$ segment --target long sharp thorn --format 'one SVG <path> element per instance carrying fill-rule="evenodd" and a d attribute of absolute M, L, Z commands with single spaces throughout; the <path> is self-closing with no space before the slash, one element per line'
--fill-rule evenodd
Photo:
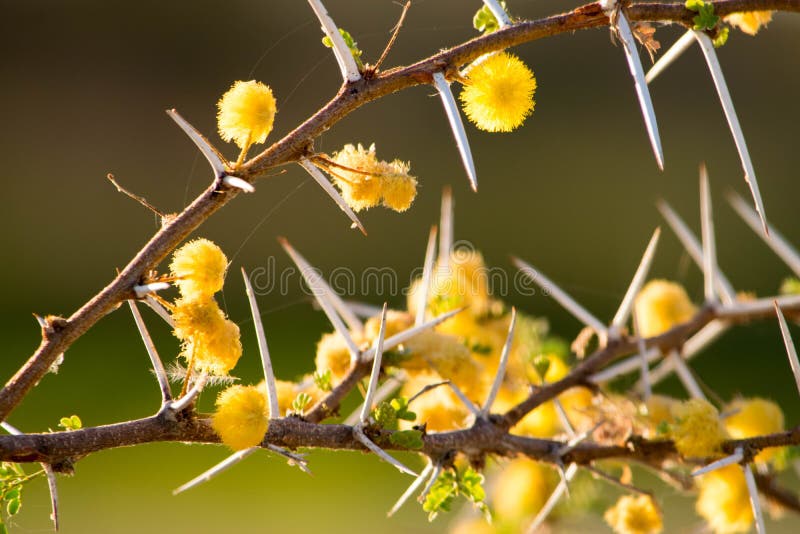
<path fill-rule="evenodd" d="M 433 226 L 430 231 L 424 260 L 422 277 L 420 282 L 419 295 L 416 305 L 417 305 L 415 320 L 415 326 L 420 326 L 425 320 L 431 283 L 435 260 L 435 254 L 437 231 L 437 227 Z"/>
<path fill-rule="evenodd" d="M 384 302 L 380 323 L 379 333 L 375 343 L 375 353 L 368 387 L 362 407 L 360 415 L 360 423 L 365 424 L 372 409 L 372 403 L 378 384 L 381 369 L 386 323 L 387 304 Z"/>
<path fill-rule="evenodd" d="M 555 408 L 559 421 L 563 427 L 569 437 L 575 437 L 575 429 L 570 420 L 565 408 L 559 398 L 555 397 L 553 401 Z"/>
<path fill-rule="evenodd" d="M 236 176 L 226 175 L 222 180 L 224 184 L 230 187 L 239 189 L 247 193 L 255 193 L 255 187 L 250 183 Z"/>
<path fill-rule="evenodd" d="M 162 400 L 165 404 L 170 401 L 172 397 L 168 379 L 166 373 L 165 369 L 150 335 L 134 301 L 130 300 L 128 302 L 138 330 L 143 341 L 152 364 L 162 395 Z"/>
<path fill-rule="evenodd" d="M 187 121 L 174 109 L 170 109 L 165 111 L 187 135 L 191 139 L 207 160 L 211 167 L 216 178 L 221 178 L 227 174 L 227 168 L 224 159 L 205 137 Z"/>
<path fill-rule="evenodd" d="M 703 246 L 704 296 L 707 303 L 716 302 L 715 284 L 714 279 L 717 268 L 716 249 L 714 230 L 712 205 L 708 175 L 705 165 L 701 165 L 700 170 L 700 194 L 701 204 L 700 208 L 701 216 L 701 234 Z"/>
<path fill-rule="evenodd" d="M 627 322 L 630 314 L 635 297 L 640 290 L 648 274 L 660 236 L 660 228 L 656 228 L 643 255 L 639 265 L 631 281 L 627 291 L 611 323 L 611 329 L 615 335 L 618 335 Z"/>
<path fill-rule="evenodd" d="M 646 83 L 650 83 L 662 72 L 684 53 L 695 40 L 691 30 L 683 34 L 658 60 L 649 70 L 645 77 Z"/>
<path fill-rule="evenodd" d="M 657 207 L 688 253 L 697 265 L 702 269 L 703 265 L 703 255 L 700 243 L 696 237 L 677 213 L 673 210 L 669 204 L 661 200 L 657 202 Z M 735 301 L 736 297 L 736 293 L 732 285 L 725 275 L 721 272 L 718 266 L 714 277 L 716 290 L 720 295 L 723 303 L 729 304 Z"/>
<path fill-rule="evenodd" d="M 756 527 L 757 534 L 766 534 L 763 512 L 761 506 L 757 487 L 754 475 L 749 465 L 742 465 L 741 467 L 743 470 L 755 521 Z M 742 448 L 737 446 L 737 452 L 742 452 Z"/>
<path fill-rule="evenodd" d="M 694 477 L 704 475 L 712 471 L 726 467 L 733 464 L 740 463 L 743 459 L 743 451 L 737 447 L 736 451 L 731 455 L 708 464 L 705 466 L 692 472 L 690 476 Z"/>
<path fill-rule="evenodd" d="M 344 80 L 347 82 L 353 82 L 357 81 L 361 78 L 361 74 L 350 50 L 345 42 L 336 25 L 320 0 L 309 0 L 309 3 L 320 22 L 322 30 L 332 43 L 332 48 Z"/>
<path fill-rule="evenodd" d="M 769 234 L 764 207 L 755 173 L 740 124 L 732 102 L 724 76 L 715 50 L 712 41 L 704 32 L 692 30 L 693 34 L 697 40 L 703 52 L 734 140 L 745 174 L 745 180 L 750 188 L 753 199 L 762 224 L 763 231 Z"/>
<path fill-rule="evenodd" d="M 544 275 L 529 264 L 516 257 L 512 257 L 512 262 L 526 275 L 544 291 L 545 291 L 555 298 L 564 308 L 585 325 L 595 330 L 598 335 L 603 336 L 607 331 L 606 326 L 564 291 Z"/>
<path fill-rule="evenodd" d="M 724 319 L 730 317 L 739 317 L 743 315 L 763 314 L 774 309 L 774 302 L 778 301 L 778 305 L 782 308 L 790 307 L 795 308 L 800 305 L 800 295 L 784 295 L 776 298 L 772 297 L 759 299 L 752 301 L 748 301 L 738 302 L 733 305 L 724 307 L 717 311 L 718 319 Z"/>
<path fill-rule="evenodd" d="M 168 289 L 171 287 L 169 283 L 163 282 L 153 282 L 146 284 L 140 285 L 136 285 L 132 288 L 136 296 L 136 297 L 140 299 L 145 297 L 152 293 L 159 291 Z"/>
<path fill-rule="evenodd" d="M 221 462 L 212 467 L 186 483 L 177 488 L 173 492 L 173 496 L 199 485 L 204 482 L 208 481 L 241 461 L 255 452 L 260 447 L 251 447 L 237 452 L 231 455 Z"/>
<path fill-rule="evenodd" d="M 456 103 L 449 85 L 444 76 L 440 71 L 433 74 L 433 82 L 440 96 L 464 166 L 468 176 L 472 190 L 477 192 L 477 177 L 471 151 L 461 117 Z"/>
<path fill-rule="evenodd" d="M 431 474 L 433 470 L 433 463 L 429 462 L 416 479 L 412 483 L 388 512 L 386 517 L 390 517 L 400 509 L 414 493 L 418 490 Z"/>
<path fill-rule="evenodd" d="M 356 425 L 353 429 L 355 438 L 366 447 L 380 458 L 389 463 L 403 473 L 416 477 L 418 476 L 418 474 L 381 449 L 381 448 L 370 440 L 364 433 L 360 425 Z"/>
<path fill-rule="evenodd" d="M 11 435 L 18 436 L 23 435 L 23 432 L 18 429 L 10 424 L 4 421 L 0 423 L 0 427 L 1 427 L 7 432 Z"/>
<path fill-rule="evenodd" d="M 433 472 L 427 483 L 424 488 L 417 500 L 420 502 L 424 502 L 427 496 L 435 483 L 441 474 L 443 469 L 440 463 L 434 466 Z"/>
<path fill-rule="evenodd" d="M 664 170 L 664 158 L 655 115 L 650 94 L 645 79 L 643 68 L 636 48 L 635 41 L 628 22 L 623 12 L 619 11 L 617 21 L 618 34 L 622 42 L 629 68 L 634 80 L 635 89 L 637 94 L 652 148 L 654 152 L 659 169 Z"/>
<path fill-rule="evenodd" d="M 301 159 L 298 163 L 306 170 L 317 183 L 329 196 L 348 217 L 351 221 L 353 225 L 361 231 L 363 235 L 367 235 L 366 230 L 356 215 L 340 194 L 319 169 L 311 162 L 307 159 Z"/>
<path fill-rule="evenodd" d="M 498 0 L 483 0 L 484 5 L 489 8 L 489 9 L 494 16 L 497 21 L 500 28 L 504 28 L 512 24 L 509 16 L 502 6 Z"/>
<path fill-rule="evenodd" d="M 440 315 L 430 320 L 419 326 L 412 327 L 386 339 L 383 346 L 384 350 L 390 350 L 425 330 L 431 329 L 464 310 L 466 308 L 460 308 Z M 363 361 L 369 361 L 375 355 L 375 348 L 374 347 L 365 351 L 362 355 Z"/>
<path fill-rule="evenodd" d="M 183 397 L 171 402 L 170 406 L 171 410 L 175 413 L 179 412 L 191 403 L 199 394 L 203 389 L 207 381 L 208 377 L 204 372 L 197 379 L 194 384 L 186 393 Z"/>
<path fill-rule="evenodd" d="M 706 400 L 706 397 L 693 375 L 690 368 L 682 357 L 677 351 L 673 349 L 668 356 L 673 360 L 673 363 L 676 373 L 689 394 L 693 398 Z"/>
<path fill-rule="evenodd" d="M 438 269 L 444 273 L 448 273 L 450 257 L 453 250 L 454 237 L 453 224 L 454 213 L 453 203 L 452 190 L 448 185 L 443 190 L 441 203 L 440 226 L 440 232 L 438 252 Z"/>
<path fill-rule="evenodd" d="M 730 328 L 731 324 L 718 320 L 714 320 L 708 324 L 687 340 L 683 346 L 682 351 L 684 360 L 688 361 L 699 353 L 722 334 Z M 674 369 L 674 365 L 673 360 L 668 358 L 663 360 L 654 370 L 650 372 L 650 380 L 653 385 L 658 383 L 668 376 Z"/>
<path fill-rule="evenodd" d="M 565 478 L 557 486 L 537 515 L 527 529 L 528 534 L 534 534 L 541 525 L 547 518 L 567 490 L 567 484 L 574 476 L 577 471 L 577 464 L 570 464 L 565 473 Z"/>
<path fill-rule="evenodd" d="M 150 295 L 149 295 L 142 301 L 147 305 L 166 322 L 169 326 L 174 328 L 174 321 L 168 311 L 155 299 Z"/>
<path fill-rule="evenodd" d="M 50 493 L 51 513 L 50 518 L 53 523 L 55 532 L 59 530 L 59 497 L 57 487 L 56 475 L 52 467 L 48 464 L 41 464 L 45 473 L 48 485 L 49 495 Z"/>
<path fill-rule="evenodd" d="M 295 263 L 300 270 L 303 277 L 326 315 L 336 331 L 342 336 L 351 354 L 351 358 L 357 358 L 360 352 L 358 347 L 334 307 L 325 288 L 320 283 L 321 276 L 311 268 L 306 268 L 304 260 L 289 243 L 285 238 L 279 238 L 279 242 Z"/>
<path fill-rule="evenodd" d="M 761 233 L 761 221 L 756 212 L 738 195 L 731 192 L 728 196 L 728 201 L 734 209 L 740 216 L 765 242 L 786 264 L 796 276 L 800 277 L 800 255 L 784 236 L 777 231 L 772 225 L 768 225 L 769 231 L 768 235 Z"/>
<path fill-rule="evenodd" d="M 253 319 L 266 385 L 270 418 L 280 418 L 280 412 L 275 378 L 263 324 L 253 288 L 245 269 L 242 266 L 242 273 Z"/>
<path fill-rule="evenodd" d="M 791 369 L 795 379 L 799 394 L 800 392 L 800 361 L 798 361 L 798 355 L 790 333 L 783 313 L 779 306 L 777 301 L 774 301 L 774 305 L 782 336 L 786 349 Z"/>
<path fill-rule="evenodd" d="M 512 307 L 511 317 L 508 331 L 506 341 L 502 350 L 500 361 L 495 378 L 480 415 L 484 418 L 488 413 L 495 400 L 504 379 L 507 365 L 513 342 L 514 333 L 516 322 L 516 308 Z"/>

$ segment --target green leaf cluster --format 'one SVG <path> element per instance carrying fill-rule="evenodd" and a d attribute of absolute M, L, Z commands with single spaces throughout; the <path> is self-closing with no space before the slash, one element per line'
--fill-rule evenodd
<path fill-rule="evenodd" d="M 476 471 L 471 466 L 461 470 L 445 470 L 437 479 L 426 496 L 423 506 L 423 510 L 429 513 L 429 521 L 433 521 L 440 512 L 449 512 L 456 497 L 460 495 L 474 504 L 480 510 L 488 516 L 488 508 L 485 503 L 486 494 L 483 486 L 484 478 L 482 474 Z"/>
<path fill-rule="evenodd" d="M 303 415 L 306 409 L 311 403 L 313 399 L 310 395 L 304 392 L 300 392 L 297 396 L 292 403 L 292 412 L 299 415 Z"/>
<path fill-rule="evenodd" d="M 343 39 L 360 70 L 364 68 L 361 58 L 363 52 L 359 49 L 357 44 L 349 32 L 339 27 L 339 32 Z M 331 49 L 333 46 L 332 40 L 328 36 L 322 37 L 322 44 Z"/>
<path fill-rule="evenodd" d="M 485 4 L 476 12 L 473 18 L 473 27 L 484 34 L 493 32 L 499 29 L 499 24 L 496 18 L 490 9 Z M 502 8 L 506 11 L 506 4 L 505 0 L 500 2 Z"/>
<path fill-rule="evenodd" d="M 27 476 L 20 465 L 16 463 L 4 462 L 0 466 L 0 499 L 7 516 L 15 516 L 19 511 L 22 504 L 22 486 L 30 477 Z M 3 519 L 0 515 L 0 534 L 5 534 L 7 530 Z"/>
<path fill-rule="evenodd" d="M 77 415 L 73 415 L 68 417 L 62 417 L 59 422 L 58 426 L 62 428 L 67 431 L 71 431 L 78 430 L 82 428 L 82 421 Z"/>
<path fill-rule="evenodd" d="M 412 421 L 416 420 L 417 415 L 408 408 L 408 399 L 404 397 L 399 397 L 388 401 L 384 401 L 380 403 L 371 414 L 374 421 L 382 428 L 389 430 L 397 430 L 399 420 Z"/>
<path fill-rule="evenodd" d="M 695 30 L 711 30 L 715 28 L 719 21 L 719 17 L 714 14 L 714 6 L 712 3 L 701 0 L 687 0 L 685 6 L 687 9 L 698 13 L 693 19 Z"/>
<path fill-rule="evenodd" d="M 329 368 L 324 370 L 318 370 L 314 372 L 313 377 L 314 382 L 318 389 L 325 392 L 329 392 L 333 389 L 332 380 L 332 372 Z"/>
<path fill-rule="evenodd" d="M 788 278 L 784 279 L 780 287 L 780 293 L 786 295 L 795 295 L 800 294 L 800 279 L 793 277 Z"/>

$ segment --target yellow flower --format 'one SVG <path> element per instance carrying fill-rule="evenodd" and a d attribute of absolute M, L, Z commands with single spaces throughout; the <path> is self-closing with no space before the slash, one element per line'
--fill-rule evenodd
<path fill-rule="evenodd" d="M 399 160 L 391 162 L 377 160 L 374 143 L 367 150 L 360 144 L 356 146 L 349 144 L 335 154 L 332 160 L 335 164 L 348 168 L 331 167 L 332 175 L 341 192 L 345 201 L 353 210 L 358 211 L 376 206 L 382 202 L 384 206 L 397 211 L 405 211 L 412 203 L 416 195 L 417 180 L 409 174 L 410 166 Z"/>
<path fill-rule="evenodd" d="M 217 409 L 213 416 L 212 426 L 225 445 L 234 450 L 240 450 L 255 446 L 261 443 L 268 427 L 268 420 L 269 416 L 263 389 L 256 386 L 250 386 L 234 385 L 221 392 L 216 401 Z"/>
<path fill-rule="evenodd" d="M 644 337 L 651 337 L 659 335 L 669 330 L 675 326 L 688 320 L 695 314 L 696 310 L 682 286 L 676 283 L 663 280 L 654 280 L 647 283 L 637 296 L 634 302 L 634 311 L 638 325 L 640 335 Z"/>
<path fill-rule="evenodd" d="M 756 35 L 762 26 L 766 26 L 772 19 L 773 11 L 751 11 L 747 12 L 734 13 L 723 18 L 726 22 L 737 27 L 743 32 L 752 36 Z"/>
<path fill-rule="evenodd" d="M 557 477 L 552 469 L 539 462 L 526 458 L 520 457 L 511 461 L 503 467 L 496 480 L 493 492 L 493 510 L 503 523 L 519 524 L 524 518 L 535 515 L 544 505 L 555 487 Z"/>
<path fill-rule="evenodd" d="M 215 244 L 209 240 L 201 238 L 186 243 L 174 253 L 170 268 L 172 276 L 176 278 L 175 283 L 183 297 L 194 299 L 211 296 L 222 289 L 228 261 L 221 249 Z"/>
<path fill-rule="evenodd" d="M 172 315 L 175 325 L 174 333 L 183 343 L 182 356 L 189 361 L 193 361 L 196 368 L 212 374 L 221 375 L 227 374 L 236 364 L 242 353 L 239 327 L 227 318 L 212 297 L 196 299 L 180 299 L 176 301 Z"/>
<path fill-rule="evenodd" d="M 696 510 L 708 523 L 712 530 L 717 534 L 745 533 L 749 531 L 753 521 L 753 515 L 748 491 L 743 471 L 740 465 L 731 465 L 713 471 L 698 478 L 699 495 L 696 504 Z"/>
<path fill-rule="evenodd" d="M 674 422 L 670 430 L 670 436 L 673 440 L 679 453 L 685 457 L 693 458 L 708 457 L 719 453 L 721 444 L 726 438 L 725 431 L 719 419 L 719 414 L 716 408 L 708 402 L 702 399 L 691 399 L 673 407 L 671 411 Z"/>
<path fill-rule="evenodd" d="M 640 495 L 635 497 L 627 495 L 620 497 L 616 504 L 605 512 L 604 519 L 617 534 L 658 534 L 664 529 L 660 511 L 650 496 Z"/>
<path fill-rule="evenodd" d="M 315 361 L 316 369 L 320 371 L 330 370 L 334 378 L 338 380 L 342 379 L 348 372 L 351 366 L 351 355 L 344 338 L 339 334 L 337 332 L 324 334 L 318 343 Z"/>
<path fill-rule="evenodd" d="M 468 71 L 465 86 L 460 96 L 465 112 L 470 120 L 480 129 L 491 132 L 506 132 L 511 131 L 521 125 L 534 108 L 533 96 L 537 85 L 532 71 L 517 57 L 501 51 L 477 61 Z"/>
<path fill-rule="evenodd" d="M 276 112 L 276 101 L 270 88 L 262 83 L 254 81 L 237 81 L 222 97 L 217 104 L 218 110 L 217 116 L 219 133 L 224 141 L 234 141 L 242 150 L 246 150 L 251 144 L 263 143 L 272 129 Z"/>
<path fill-rule="evenodd" d="M 429 391 L 416 398 L 411 406 L 411 410 L 417 415 L 416 422 L 401 422 L 402 427 L 409 428 L 417 424 L 426 424 L 427 431 L 439 432 L 463 428 L 469 414 L 468 410 L 447 386 L 440 386 Z M 440 382 L 441 378 L 434 374 L 412 376 L 403 386 L 401 394 L 406 397 L 410 397 L 421 391 L 427 385 Z"/>
<path fill-rule="evenodd" d="M 385 340 L 413 326 L 414 322 L 414 317 L 407 312 L 395 310 L 387 310 L 386 321 Z M 380 315 L 367 319 L 364 328 L 364 335 L 367 341 L 371 344 L 377 339 L 379 333 L 381 320 Z"/>
<path fill-rule="evenodd" d="M 454 336 L 431 331 L 424 331 L 409 339 L 405 345 L 411 354 L 411 359 L 400 363 L 401 367 L 411 370 L 422 367 L 429 369 L 437 374 L 443 379 L 450 380 L 454 383 L 470 398 L 481 398 L 483 393 L 482 366 L 472 356 L 468 348 Z"/>
<path fill-rule="evenodd" d="M 733 439 L 743 439 L 766 434 L 776 433 L 784 430 L 784 416 L 780 407 L 774 402 L 759 398 L 739 399 L 732 402 L 725 410 L 734 414 L 725 419 L 724 424 L 727 431 Z M 773 458 L 778 448 L 768 448 L 760 452 L 754 459 L 758 462 L 767 462 Z"/>
<path fill-rule="evenodd" d="M 669 424 L 673 423 L 672 410 L 680 402 L 668 396 L 655 394 L 650 397 L 645 403 L 646 409 L 646 413 L 645 417 L 647 424 L 648 437 L 653 437 L 657 435 L 659 426 L 665 423 Z"/>

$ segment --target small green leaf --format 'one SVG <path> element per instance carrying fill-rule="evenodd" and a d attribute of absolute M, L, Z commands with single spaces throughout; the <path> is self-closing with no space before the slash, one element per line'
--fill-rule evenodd
<path fill-rule="evenodd" d="M 3 500 L 9 501 L 14 500 L 18 500 L 20 497 L 21 491 L 19 487 L 18 486 L 3 493 Z"/>
<path fill-rule="evenodd" d="M 417 416 L 415 412 L 410 411 L 408 407 L 408 399 L 404 397 L 397 397 L 391 401 L 391 407 L 395 410 L 397 418 L 398 419 L 409 421 L 415 421 Z"/>
<path fill-rule="evenodd" d="M 656 433 L 659 435 L 665 435 L 669 434 L 670 430 L 670 424 L 666 421 L 662 421 L 657 425 L 656 429 Z"/>
<path fill-rule="evenodd" d="M 349 32 L 339 27 L 339 32 L 352 55 L 359 69 L 363 69 L 363 64 L 361 59 L 362 51 L 358 48 L 357 44 Z M 322 44 L 329 48 L 333 47 L 332 40 L 327 35 L 322 38 Z"/>
<path fill-rule="evenodd" d="M 498 21 L 490 9 L 485 5 L 475 13 L 473 20 L 473 27 L 477 30 L 486 34 L 496 31 L 499 27 Z M 501 0 L 500 4 L 504 11 L 506 10 L 506 1 Z"/>
<path fill-rule="evenodd" d="M 422 433 L 420 430 L 411 430 L 397 431 L 392 433 L 390 436 L 390 442 L 397 446 L 409 449 L 421 449 L 423 446 Z"/>
<path fill-rule="evenodd" d="M 77 415 L 73 415 L 68 417 L 62 417 L 59 422 L 59 426 L 63 428 L 67 431 L 71 431 L 78 430 L 82 427 L 82 421 Z"/>
<path fill-rule="evenodd" d="M 428 521 L 433 521 L 440 512 L 446 512 L 450 510 L 453 501 L 458 491 L 458 486 L 455 473 L 449 470 L 445 470 L 437 479 L 430 489 L 423 504 L 423 510 L 429 513 Z"/>
<path fill-rule="evenodd" d="M 383 401 L 373 410 L 372 415 L 373 420 L 382 428 L 390 430 L 395 430 L 397 427 L 397 412 L 390 402 Z"/>
<path fill-rule="evenodd" d="M 716 36 L 712 42 L 715 48 L 718 48 L 726 44 L 729 37 L 729 27 L 723 27 L 719 28 Z"/>
<path fill-rule="evenodd" d="M 9 516 L 16 515 L 19 511 L 21 507 L 21 499 L 16 499 L 8 501 L 7 506 L 7 512 Z"/>
<path fill-rule="evenodd" d="M 321 390 L 327 392 L 331 391 L 333 389 L 332 382 L 332 373 L 330 369 L 323 370 L 318 370 L 314 372 L 313 378 L 316 386 Z"/>
<path fill-rule="evenodd" d="M 485 500 L 486 494 L 482 485 L 484 481 L 484 476 L 476 471 L 472 467 L 468 467 L 466 470 L 459 474 L 458 483 L 459 490 L 466 498 L 475 503 L 479 503 Z"/>
<path fill-rule="evenodd" d="M 488 344 L 484 344 L 477 342 L 467 345 L 472 352 L 479 355 L 488 355 L 492 353 L 493 347 Z"/>
<path fill-rule="evenodd" d="M 296 414 L 302 415 L 313 400 L 311 396 L 304 392 L 300 392 L 297 396 L 292 403 L 292 412 Z"/>
<path fill-rule="evenodd" d="M 534 368 L 541 380 L 544 381 L 551 364 L 549 357 L 545 356 L 537 356 L 533 362 Z"/>
<path fill-rule="evenodd" d="M 693 19 L 695 30 L 710 30 L 715 28 L 719 21 L 719 17 L 714 14 L 714 7 L 712 3 L 707 3 L 702 0 L 687 0 L 685 6 L 687 9 L 698 13 Z"/>
<path fill-rule="evenodd" d="M 780 290 L 781 294 L 789 295 L 793 295 L 800 294 L 800 279 L 793 277 L 789 277 L 784 280 L 781 285 Z"/>

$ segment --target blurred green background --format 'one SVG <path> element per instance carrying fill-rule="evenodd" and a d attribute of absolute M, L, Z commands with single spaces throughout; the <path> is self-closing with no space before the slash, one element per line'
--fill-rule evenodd
<path fill-rule="evenodd" d="M 452 183 L 456 201 L 456 237 L 474 242 L 490 263 L 513 273 L 507 256 L 513 252 L 542 269 L 600 317 L 611 317 L 654 227 L 663 224 L 653 202 L 664 197 L 698 230 L 697 166 L 708 163 L 714 195 L 720 265 L 738 288 L 773 295 L 788 270 L 732 212 L 722 196 L 730 188 L 749 198 L 733 143 L 700 52 L 694 47 L 651 87 L 667 161 L 665 173 L 657 172 L 622 51 L 610 43 L 608 30 L 592 30 L 527 44 L 515 50 L 533 69 L 539 82 L 534 115 L 515 133 L 490 135 L 467 126 L 479 176 L 480 193 L 470 191 L 438 98 L 430 87 L 412 88 L 356 111 L 317 140 L 316 149 L 331 152 L 348 142 L 377 143 L 379 156 L 409 160 L 420 182 L 418 201 L 405 215 L 377 208 L 362 215 L 370 237 L 351 232 L 343 215 L 298 167 L 258 183 L 256 195 L 242 196 L 210 220 L 199 233 L 218 242 L 234 262 L 223 299 L 229 315 L 243 327 L 245 354 L 235 373 L 247 382 L 258 380 L 260 368 L 238 267 L 262 267 L 274 256 L 278 269 L 290 265 L 274 238 L 283 234 L 320 269 L 393 267 L 403 279 L 421 263 L 428 227 L 437 220 L 441 186 Z M 2 251 L 2 377 L 9 377 L 38 344 L 39 329 L 30 313 L 69 315 L 112 278 L 157 228 L 156 218 L 120 194 L 104 179 L 107 173 L 166 212 L 180 211 L 211 179 L 205 162 L 162 110 L 173 107 L 220 146 L 215 131 L 215 102 L 234 80 L 258 79 L 272 85 L 280 105 L 273 140 L 289 131 L 330 98 L 339 87 L 339 71 L 330 52 L 321 46 L 318 25 L 307 3 L 298 0 L 126 2 L 1 2 L 0 160 L 3 164 Z M 81 461 L 74 478 L 60 478 L 63 532 L 345 532 L 442 530 L 449 517 L 428 525 L 420 508 L 411 504 L 390 521 L 384 514 L 410 481 L 387 465 L 356 453 L 311 453 L 312 479 L 263 452 L 213 482 L 174 498 L 170 491 L 228 454 L 221 448 L 168 444 L 107 451 Z M 800 243 L 796 145 L 800 87 L 800 16 L 778 15 L 769 28 L 755 39 L 735 31 L 719 54 L 755 164 L 770 221 L 795 243 Z M 108 316 L 70 349 L 58 375 L 48 375 L 9 420 L 26 432 L 54 430 L 60 417 L 76 413 L 90 426 L 149 415 L 158 407 L 158 393 L 145 352 L 127 309 Z M 800 408 L 775 323 L 768 321 L 729 332 L 696 361 L 696 370 L 726 399 L 738 392 L 775 398 L 785 409 L 789 426 L 799 423 Z M 278 376 L 288 379 L 312 370 L 314 345 L 328 324 L 295 285 L 287 295 L 270 294 L 259 297 Z M 386 66 L 408 63 L 474 36 L 470 20 L 480 1 L 416 0 Z M 368 61 L 377 59 L 401 10 L 394 0 L 326 1 L 333 18 L 355 36 Z M 668 230 L 662 239 L 653 274 L 682 281 L 698 301 L 702 294 L 702 279 Z M 43 481 L 36 481 L 14 525 L 19 533 L 47 531 L 49 506 Z M 547 298 L 511 295 L 508 300 L 530 313 L 549 317 L 554 331 L 571 340 L 579 325 Z M 514 15 L 533 19 L 573 7 L 551 1 L 509 0 Z M 178 345 L 149 311 L 146 316 L 165 359 L 172 359 Z M 700 521 L 688 511 L 669 520 L 668 531 L 696 528 Z M 680 33 L 677 28 L 659 28 L 656 37 L 666 49 Z M 358 298 L 378 304 L 384 297 L 368 293 Z M 208 393 L 200 406 L 210 410 L 214 395 Z M 781 526 L 789 531 L 800 523 L 791 517 Z"/>

